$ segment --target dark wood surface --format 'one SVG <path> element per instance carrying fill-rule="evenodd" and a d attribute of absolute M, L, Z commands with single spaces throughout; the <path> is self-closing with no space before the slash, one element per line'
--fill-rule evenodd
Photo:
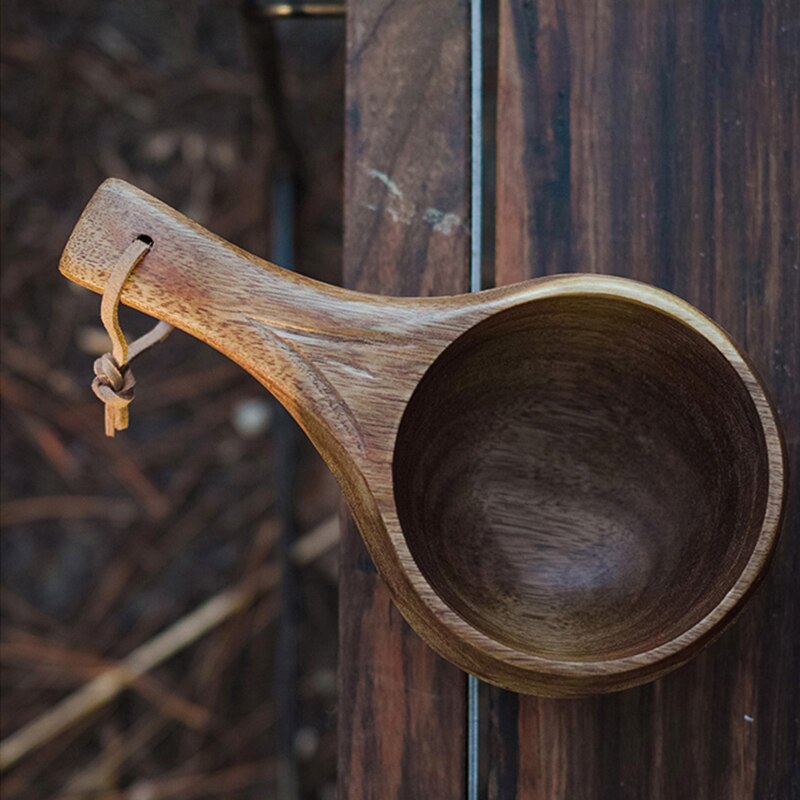
<path fill-rule="evenodd" d="M 469 192 L 467 120 L 468 25 L 465 7 L 454 0 L 437 3 L 360 0 L 348 7 L 345 194 L 345 285 L 367 291 L 402 295 L 454 293 L 467 290 L 469 238 L 465 224 Z M 382 800 L 390 798 L 463 798 L 465 769 L 465 675 L 434 654 L 411 630 L 394 607 L 352 523 L 347 522 L 341 549 L 340 599 L 339 796 L 342 800 Z"/>
<path fill-rule="evenodd" d="M 708 0 L 582 3 L 577 0 L 502 0 L 498 96 L 497 283 L 564 271 L 592 271 L 629 276 L 665 287 L 700 307 L 729 330 L 749 354 L 775 400 L 789 450 L 789 502 L 783 536 L 768 577 L 734 627 L 689 665 L 652 685 L 587 700 L 541 700 L 492 689 L 490 797 L 531 800 L 670 799 L 732 800 L 800 798 L 800 617 L 798 613 L 800 554 L 797 495 L 800 376 L 800 247 L 800 114 L 799 105 L 800 5 L 795 0 L 715 2 Z"/>

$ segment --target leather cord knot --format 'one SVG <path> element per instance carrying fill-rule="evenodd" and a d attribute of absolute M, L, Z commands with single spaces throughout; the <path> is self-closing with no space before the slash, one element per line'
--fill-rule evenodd
<path fill-rule="evenodd" d="M 134 397 L 135 380 L 130 368 L 130 362 L 143 352 L 164 340 L 173 330 L 172 326 L 160 321 L 152 330 L 128 345 L 118 321 L 118 307 L 123 286 L 132 272 L 152 247 L 152 242 L 136 238 L 124 252 L 110 274 L 102 299 L 101 308 L 101 319 L 112 341 L 112 352 L 104 354 L 94 362 L 95 377 L 92 383 L 92 389 L 97 397 L 105 404 L 105 431 L 108 436 L 113 437 L 117 430 L 127 429 L 129 422 L 128 408 Z"/>
<path fill-rule="evenodd" d="M 95 378 L 92 383 L 92 390 L 97 397 L 115 412 L 115 416 L 113 432 L 105 431 L 113 437 L 115 431 L 125 429 L 127 425 L 128 407 L 134 397 L 135 379 L 129 365 L 119 366 L 111 353 L 107 353 L 95 360 L 94 365 Z"/>

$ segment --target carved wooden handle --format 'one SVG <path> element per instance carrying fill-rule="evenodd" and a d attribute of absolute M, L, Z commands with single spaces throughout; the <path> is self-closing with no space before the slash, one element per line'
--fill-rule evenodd
<path fill-rule="evenodd" d="M 116 259 L 140 235 L 153 239 L 153 247 L 123 288 L 122 302 L 185 331 L 215 347 L 253 374 L 291 411 L 323 451 L 318 434 L 321 425 L 344 445 L 359 449 L 361 437 L 357 408 L 371 406 L 371 394 L 379 391 L 386 380 L 396 380 L 399 373 L 412 388 L 427 360 L 420 360 L 420 347 L 408 344 L 415 337 L 427 340 L 420 332 L 444 311 L 435 302 L 365 295 L 314 281 L 273 265 L 221 239 L 157 199 L 120 180 L 110 179 L 101 185 L 85 209 L 64 250 L 59 269 L 67 277 L 96 292 L 103 292 Z"/>
<path fill-rule="evenodd" d="M 110 178 L 101 185 L 85 209 L 66 246 L 59 268 L 64 275 L 96 292 L 104 290 L 111 269 L 121 253 L 138 236 L 147 236 L 154 242 L 151 252 L 127 283 L 122 294 L 123 302 L 155 317 L 166 320 L 225 351 L 236 351 L 238 342 L 231 327 L 255 314 L 278 325 L 312 330 L 338 311 L 346 313 L 348 297 L 353 293 L 311 280 L 282 269 L 223 240 L 155 198 L 120 180 Z"/>

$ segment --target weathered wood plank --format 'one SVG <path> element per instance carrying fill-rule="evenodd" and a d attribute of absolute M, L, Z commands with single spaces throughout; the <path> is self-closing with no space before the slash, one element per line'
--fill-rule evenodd
<path fill-rule="evenodd" d="M 467 122 L 468 21 L 465 6 L 453 0 L 437 3 L 360 0 L 348 5 L 348 45 L 346 123 L 344 282 L 349 287 L 386 294 L 444 294 L 468 290 L 468 233 L 466 225 L 469 193 Z M 464 791 L 464 675 L 438 657 L 412 632 L 395 609 L 352 524 L 347 521 L 341 551 L 340 610 L 339 798 L 462 798 Z"/>
<path fill-rule="evenodd" d="M 800 621 L 797 599 L 800 582 L 800 529 L 797 502 L 800 372 L 800 260 L 798 228 L 800 224 L 800 6 L 793 0 L 715 2 L 711 0 L 582 3 L 577 0 L 502 0 L 498 98 L 497 283 L 563 271 L 592 271 L 625 275 L 657 284 L 688 299 L 722 323 L 747 350 L 776 401 L 790 453 L 790 499 L 783 537 L 769 576 L 736 625 L 693 663 L 650 686 L 582 701 L 545 701 L 492 691 L 491 797 L 532 800 L 648 798 L 720 799 L 785 798 L 799 795 Z"/>

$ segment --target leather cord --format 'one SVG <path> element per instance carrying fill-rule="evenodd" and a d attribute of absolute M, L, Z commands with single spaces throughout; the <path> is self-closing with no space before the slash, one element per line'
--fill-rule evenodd
<path fill-rule="evenodd" d="M 102 297 L 101 308 L 101 320 L 111 339 L 112 351 L 104 354 L 94 362 L 95 377 L 92 383 L 93 392 L 105 405 L 105 431 L 107 436 L 114 437 L 117 430 L 127 429 L 129 422 L 129 406 L 134 396 L 135 381 L 129 364 L 144 352 L 165 339 L 173 330 L 173 326 L 161 321 L 151 330 L 128 345 L 119 323 L 118 312 L 121 292 L 128 278 L 152 247 L 152 242 L 136 238 L 125 250 L 112 270 Z"/>

